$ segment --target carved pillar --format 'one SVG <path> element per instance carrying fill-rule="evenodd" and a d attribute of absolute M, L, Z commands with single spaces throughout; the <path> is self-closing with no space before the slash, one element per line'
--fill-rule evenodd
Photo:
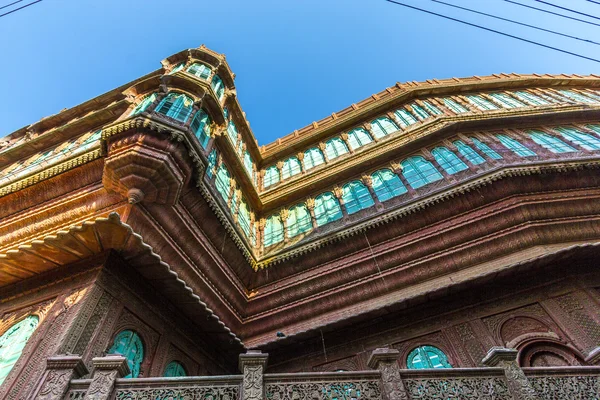
<path fill-rule="evenodd" d="M 236 189 L 237 183 L 235 179 L 236 178 L 230 178 L 229 183 L 229 198 L 227 202 L 227 205 L 230 209 L 231 211 L 233 204 L 234 194 Z"/>
<path fill-rule="evenodd" d="M 315 203 L 315 199 L 313 198 L 307 198 L 305 202 L 306 207 L 309 211 L 311 218 L 312 228 L 314 229 L 318 228 L 314 210 Z"/>
<path fill-rule="evenodd" d="M 402 172 L 403 167 L 402 167 L 401 163 L 397 162 L 391 162 L 391 167 L 393 171 L 399 178 L 407 190 L 408 194 L 411 198 L 416 197 L 416 193 L 415 189 L 411 187 L 409 183 L 404 176 Z"/>
<path fill-rule="evenodd" d="M 456 154 L 456 155 L 461 161 L 467 165 L 469 169 L 474 171 L 478 173 L 479 172 L 481 172 L 481 168 L 478 164 L 473 164 L 469 159 L 462 154 L 454 143 L 448 140 L 444 140 L 443 143 L 449 150 Z"/>
<path fill-rule="evenodd" d="M 300 162 L 301 166 L 301 174 L 305 174 L 306 170 L 305 166 L 304 161 L 305 154 L 302 152 L 298 152 L 296 156 Z"/>
<path fill-rule="evenodd" d="M 240 189 L 234 189 L 235 197 L 235 205 L 233 205 L 233 210 L 232 212 L 234 221 L 237 225 L 238 222 L 239 216 L 239 210 L 242 199 L 242 193 Z"/>
<path fill-rule="evenodd" d="M 260 218 L 258 222 L 258 231 L 257 246 L 262 254 L 263 251 L 264 253 L 264 231 L 266 224 L 266 219 L 264 218 Z"/>
<path fill-rule="evenodd" d="M 264 390 L 263 375 L 267 364 L 268 354 L 264 354 L 259 350 L 248 350 L 247 352 L 239 355 L 239 368 L 243 375 L 242 391 L 241 396 L 241 400 L 263 400 L 265 397 Z"/>
<path fill-rule="evenodd" d="M 484 98 L 486 100 L 497 106 L 500 109 L 507 109 L 508 107 L 503 103 L 491 96 L 485 93 L 481 93 L 480 96 Z"/>
<path fill-rule="evenodd" d="M 60 355 L 48 357 L 46 371 L 42 383 L 41 388 L 35 398 L 37 400 L 62 400 L 66 394 L 69 388 L 70 379 L 76 379 L 88 373 L 87 369 L 82 361 L 81 357 L 77 355 Z"/>
<path fill-rule="evenodd" d="M 423 122 L 424 120 L 424 119 L 421 115 L 414 111 L 413 107 L 412 106 L 407 104 L 405 107 L 419 122 Z"/>
<path fill-rule="evenodd" d="M 278 168 L 279 178 L 279 182 L 283 181 L 283 172 L 284 162 L 282 161 L 278 161 L 276 164 L 277 170 Z"/>
<path fill-rule="evenodd" d="M 325 161 L 325 164 L 327 164 L 329 163 L 329 159 L 327 155 L 326 148 L 326 144 L 322 142 L 321 141 L 318 145 L 318 146 L 322 153 Z"/>
<path fill-rule="evenodd" d="M 366 123 L 362 125 L 362 129 L 363 128 L 367 131 L 374 142 L 378 142 L 380 139 L 375 136 L 372 130 L 372 128 L 370 124 L 368 123 Z M 396 119 L 392 119 L 395 120 L 393 121 L 397 123 Z"/>
<path fill-rule="evenodd" d="M 482 113 L 482 110 L 481 110 L 473 105 L 467 100 L 462 96 L 450 96 L 452 99 L 461 105 L 469 111 L 467 112 L 478 113 Z"/>
<path fill-rule="evenodd" d="M 489 367 L 498 367 L 503 369 L 510 392 L 515 400 L 543 400 L 540 399 L 522 370 L 517 363 L 516 359 L 518 352 L 516 349 L 512 349 L 500 347 L 492 347 L 482 361 L 483 364 Z"/>
<path fill-rule="evenodd" d="M 383 207 L 374 190 L 373 187 L 372 177 L 369 175 L 362 175 L 361 179 L 363 183 L 364 183 L 368 190 L 375 203 L 377 209 L 382 209 Z"/>
<path fill-rule="evenodd" d="M 257 186 L 263 190 L 265 189 L 264 186 L 264 178 L 266 171 L 263 169 L 261 169 L 259 173 L 258 178 Z"/>
<path fill-rule="evenodd" d="M 341 208 L 342 212 L 344 218 L 347 218 L 349 214 L 348 213 L 346 206 L 343 199 L 343 189 L 337 186 L 335 187 L 334 187 L 332 193 L 333 191 L 334 196 L 337 198 Z"/>
<path fill-rule="evenodd" d="M 453 116 L 455 115 L 446 105 L 443 100 L 437 98 L 429 99 L 429 101 L 435 106 L 442 111 L 444 117 L 445 116 Z"/>
<path fill-rule="evenodd" d="M 383 348 L 378 348 L 373 351 L 370 356 L 367 364 L 369 368 L 379 370 L 381 373 L 382 387 L 382 396 L 383 400 L 408 400 L 409 398 L 406 390 L 401 378 L 398 362 L 400 355 L 399 351 L 395 349 Z"/>
<path fill-rule="evenodd" d="M 94 368 L 94 374 L 89 387 L 85 395 L 84 400 L 107 400 L 111 398 L 116 379 L 125 376 L 130 373 L 126 358 L 119 355 L 109 355 L 104 357 L 97 357 L 92 360 Z"/>
<path fill-rule="evenodd" d="M 341 134 L 340 137 L 343 141 L 351 154 L 354 153 L 354 149 L 352 147 L 349 142 L 349 138 L 348 134 L 344 132 L 344 133 Z"/>
<path fill-rule="evenodd" d="M 287 243 L 289 238 L 287 220 L 289 216 L 289 210 L 286 208 L 282 208 L 279 213 L 283 228 L 284 238 L 284 243 Z"/>

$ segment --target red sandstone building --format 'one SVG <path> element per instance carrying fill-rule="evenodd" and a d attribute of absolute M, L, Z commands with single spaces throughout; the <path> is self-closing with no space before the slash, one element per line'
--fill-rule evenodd
<path fill-rule="evenodd" d="M 224 56 L 202 47 L 177 53 L 163 61 L 160 69 L 91 100 L 16 131 L 0 141 L 0 398 L 11 399 L 515 399 L 593 399 L 600 394 L 600 273 L 596 270 L 600 227 L 600 76 L 501 75 L 398 84 L 271 143 L 259 147 L 237 99 L 234 78 Z"/>

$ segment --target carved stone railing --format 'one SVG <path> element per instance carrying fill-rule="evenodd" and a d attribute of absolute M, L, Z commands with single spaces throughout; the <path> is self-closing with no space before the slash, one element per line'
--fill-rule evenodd
<path fill-rule="evenodd" d="M 401 370 L 398 361 L 400 353 L 393 349 L 375 349 L 368 361 L 369 371 L 335 372 L 285 373 L 264 374 L 268 355 L 256 350 L 240 355 L 240 368 L 242 375 L 199 377 L 153 378 L 126 379 L 120 378 L 126 371 L 121 362 L 124 358 L 111 356 L 94 359 L 95 368 L 92 379 L 70 379 L 65 397 L 44 395 L 35 398 L 41 400 L 89 400 L 253 400 L 446 400 L 451 399 L 472 400 L 537 400 L 554 399 L 583 400 L 600 399 L 600 367 L 570 367 L 520 368 L 516 361 L 518 352 L 514 349 L 494 348 L 490 350 L 483 361 L 489 368 L 464 368 L 417 370 Z M 50 381 L 51 374 L 46 373 L 46 381 Z M 57 364 L 49 363 L 49 371 Z M 101 387 L 107 390 L 93 390 Z"/>

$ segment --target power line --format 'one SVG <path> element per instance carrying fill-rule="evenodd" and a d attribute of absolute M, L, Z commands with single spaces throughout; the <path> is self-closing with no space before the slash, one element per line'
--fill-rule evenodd
<path fill-rule="evenodd" d="M 595 4 L 599 4 L 600 6 L 600 2 L 592 0 L 585 0 L 587 1 Z"/>
<path fill-rule="evenodd" d="M 0 14 L 0 17 L 2 17 L 15 12 L 19 10 L 23 9 L 32 5 L 36 3 L 38 3 L 42 1 L 43 0 L 37 0 L 33 2 L 25 5 L 23 6 L 10 11 L 3 14 Z"/>
<path fill-rule="evenodd" d="M 14 2 L 1 7 L 0 8 L 1 9 L 3 9 L 18 3 L 23 1 L 24 0 L 19 0 Z"/>
<path fill-rule="evenodd" d="M 474 27 L 495 33 L 532 44 L 557 51 L 567 54 L 575 56 L 581 58 L 600 63 L 600 60 L 589 57 L 562 49 L 547 45 L 527 39 L 503 32 L 499 31 L 479 25 L 471 23 L 423 9 L 402 3 L 392 0 L 385 0 L 385 1 L 408 8 L 420 11 L 429 14 L 434 15 L 457 22 Z"/>
<path fill-rule="evenodd" d="M 585 42 L 597 45 L 600 45 L 600 43 L 587 39 L 585 39 L 559 32 L 543 28 L 525 23 L 494 15 L 464 7 L 438 0 L 430 0 L 433 2 L 459 9 L 478 14 L 512 23 L 527 27 L 561 36 Z"/>
<path fill-rule="evenodd" d="M 532 9 L 546 13 L 573 20 L 600 27 L 600 24 L 569 16 L 551 11 L 520 3 L 516 1 L 510 0 L 501 0 L 512 4 L 513 4 Z"/>
<path fill-rule="evenodd" d="M 573 13 L 586 16 L 595 19 L 600 20 L 600 17 L 593 16 L 593 15 L 578 11 L 565 7 L 561 6 L 542 0 L 533 0 L 535 1 L 544 4 Z"/>

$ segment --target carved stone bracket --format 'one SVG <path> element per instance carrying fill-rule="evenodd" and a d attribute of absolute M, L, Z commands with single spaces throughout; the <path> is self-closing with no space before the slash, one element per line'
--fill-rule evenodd
<path fill-rule="evenodd" d="M 376 369 L 381 372 L 382 388 L 382 394 L 383 400 L 408 400 L 409 398 L 406 390 L 401 378 L 398 360 L 400 356 L 400 352 L 396 349 L 382 348 L 376 348 L 371 354 L 367 364 L 369 368 Z"/>
<path fill-rule="evenodd" d="M 482 361 L 483 364 L 490 367 L 499 367 L 503 369 L 510 390 L 515 400 L 541 400 L 521 368 L 519 366 L 516 361 L 518 352 L 516 349 L 512 349 L 501 347 L 492 347 Z"/>
<path fill-rule="evenodd" d="M 46 371 L 42 383 L 41 388 L 35 398 L 37 400 L 58 400 L 63 399 L 69 387 L 70 380 L 87 374 L 88 372 L 80 356 L 74 355 L 60 355 L 48 357 Z"/>
<path fill-rule="evenodd" d="M 116 379 L 125 376 L 129 374 L 129 369 L 126 358 L 119 355 L 109 355 L 104 357 L 97 357 L 92 360 L 94 368 L 94 374 L 89 387 L 85 395 L 84 400 L 106 400 L 111 398 L 112 393 Z"/>
<path fill-rule="evenodd" d="M 259 350 L 248 350 L 247 353 L 240 354 L 239 359 L 239 368 L 243 375 L 242 393 L 241 400 L 260 400 L 264 399 L 264 390 L 263 375 L 267 364 L 268 354 L 264 354 Z"/>

